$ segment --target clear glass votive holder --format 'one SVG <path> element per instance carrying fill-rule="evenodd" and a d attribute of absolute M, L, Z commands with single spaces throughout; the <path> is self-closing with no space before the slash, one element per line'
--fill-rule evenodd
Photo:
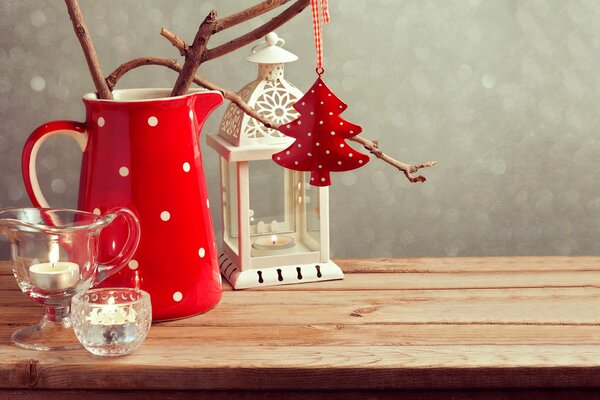
<path fill-rule="evenodd" d="M 71 309 L 74 330 L 77 338 L 85 348 L 93 354 L 103 356 L 119 356 L 127 354 L 137 349 L 145 339 L 151 326 L 152 318 L 150 295 L 146 292 L 141 290 L 128 288 L 102 288 L 80 293 L 73 297 Z"/>

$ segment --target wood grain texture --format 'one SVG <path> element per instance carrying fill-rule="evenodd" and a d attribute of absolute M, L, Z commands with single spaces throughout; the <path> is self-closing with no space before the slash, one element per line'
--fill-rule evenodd
<path fill-rule="evenodd" d="M 369 398 L 443 399 L 597 398 L 600 381 L 600 264 L 600 258 L 588 257 L 505 257 L 499 258 L 437 259 L 338 260 L 346 272 L 346 280 L 255 290 L 226 292 L 217 308 L 206 314 L 182 320 L 154 324 L 145 344 L 132 355 L 115 359 L 96 358 L 83 350 L 53 353 L 27 351 L 15 348 L 9 341 L 12 330 L 37 321 L 42 311 L 19 292 L 7 263 L 0 264 L 0 344 L 0 397 L 9 393 L 11 398 L 99 398 L 101 390 L 136 390 L 122 398 L 189 398 L 199 394 L 213 398 L 276 398 L 283 393 L 293 398 L 363 398 L 370 390 Z M 39 388 L 26 394 L 16 389 Z M 150 390 L 169 390 L 152 396 Z"/>

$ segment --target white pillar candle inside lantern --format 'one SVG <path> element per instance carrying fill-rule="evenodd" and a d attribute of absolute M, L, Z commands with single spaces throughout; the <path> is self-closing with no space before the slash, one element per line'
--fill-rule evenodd
<path fill-rule="evenodd" d="M 308 182 L 311 174 L 282 168 L 272 161 L 271 156 L 287 147 L 295 140 L 285 136 L 276 130 L 267 128 L 241 111 L 231 103 L 226 111 L 218 135 L 208 135 L 208 144 L 219 153 L 221 166 L 223 243 L 219 262 L 222 273 L 236 289 L 344 278 L 339 267 L 329 259 L 329 234 L 328 187 L 312 187 Z M 299 116 L 292 105 L 304 94 L 284 79 L 284 64 L 296 60 L 297 56 L 282 48 L 284 41 L 273 32 L 266 36 L 264 42 L 254 47 L 247 60 L 258 64 L 258 77 L 239 91 L 240 96 L 259 113 L 279 124 L 287 123 Z"/>

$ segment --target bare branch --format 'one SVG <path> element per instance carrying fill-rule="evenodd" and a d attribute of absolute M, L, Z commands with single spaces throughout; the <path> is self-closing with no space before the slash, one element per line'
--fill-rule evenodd
<path fill-rule="evenodd" d="M 172 91 L 171 96 L 177 96 L 186 93 L 194 78 L 195 73 L 204 59 L 204 55 L 208 41 L 214 31 L 215 27 L 217 13 L 213 9 L 201 24 L 195 37 L 194 40 L 187 50 L 186 55 L 185 62 Z"/>
<path fill-rule="evenodd" d="M 266 23 L 255 29 L 235 39 L 211 49 L 205 51 L 202 62 L 217 58 L 236 50 L 264 36 L 283 25 L 305 9 L 310 4 L 310 0 L 297 0 L 294 4 L 278 15 Z"/>
<path fill-rule="evenodd" d="M 239 12 L 218 20 L 216 23 L 215 32 L 216 33 L 254 18 L 272 10 L 290 1 L 291 0 L 266 0 Z"/>
<path fill-rule="evenodd" d="M 165 28 L 163 27 L 161 30 L 160 34 L 172 43 L 172 45 L 178 49 L 180 53 L 181 56 L 186 57 L 189 49 L 189 46 L 180 38 Z"/>
<path fill-rule="evenodd" d="M 154 65 L 163 66 L 177 72 L 181 72 L 182 66 L 176 62 L 178 60 L 159 57 L 141 57 L 129 61 L 121 65 L 106 78 L 106 81 L 111 90 L 112 90 L 120 78 L 126 73 L 138 67 L 149 65 Z M 242 110 L 245 113 L 261 122 L 268 128 L 278 129 L 279 125 L 272 122 L 252 109 L 237 93 L 224 89 L 200 76 L 196 75 L 193 79 L 193 82 L 200 86 L 211 90 L 215 90 L 221 92 L 224 98 L 229 100 Z"/>
<path fill-rule="evenodd" d="M 110 74 L 106 79 L 107 84 L 111 91 L 113 90 L 117 83 L 123 75 L 132 70 L 147 65 L 157 65 L 166 67 L 177 72 L 181 72 L 182 66 L 178 64 L 176 59 L 171 59 L 160 57 L 147 56 L 149 57 L 142 57 L 131 60 L 121 65 Z"/>
<path fill-rule="evenodd" d="M 349 140 L 359 143 L 372 154 L 377 158 L 395 167 L 404 173 L 408 180 L 413 183 L 424 182 L 427 180 L 424 176 L 420 175 L 414 177 L 411 175 L 419 170 L 419 169 L 431 167 L 438 163 L 434 161 L 430 161 L 422 164 L 410 165 L 396 160 L 382 152 L 379 148 L 378 142 L 359 136 L 355 136 L 348 139 Z"/>
<path fill-rule="evenodd" d="M 79 6 L 78 0 L 65 0 L 69 15 L 75 32 L 81 46 L 98 95 L 98 99 L 112 99 L 112 95 L 104 79 L 99 60 L 92 40 L 88 32 L 83 15 Z"/>

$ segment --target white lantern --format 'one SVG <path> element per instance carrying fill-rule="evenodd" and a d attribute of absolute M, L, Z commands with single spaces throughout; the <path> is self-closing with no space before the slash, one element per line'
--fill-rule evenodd
<path fill-rule="evenodd" d="M 222 273 L 236 289 L 318 281 L 344 278 L 341 269 L 329 259 L 329 212 L 328 187 L 315 187 L 308 183 L 310 173 L 283 169 L 272 161 L 272 155 L 286 148 L 293 140 L 276 130 L 267 128 L 238 109 L 234 104 L 230 104 L 224 115 L 218 135 L 207 135 L 208 145 L 220 154 L 222 190 L 221 202 L 223 235 L 222 252 L 218 260 Z M 254 50 L 247 60 L 260 64 L 258 78 L 244 87 L 238 94 L 259 113 L 280 124 L 286 123 L 296 118 L 298 114 L 292 107 L 295 101 L 302 96 L 302 92 L 283 79 L 284 63 L 295 61 L 298 57 L 280 47 L 285 43 L 274 33 L 270 33 L 259 51 Z"/>

